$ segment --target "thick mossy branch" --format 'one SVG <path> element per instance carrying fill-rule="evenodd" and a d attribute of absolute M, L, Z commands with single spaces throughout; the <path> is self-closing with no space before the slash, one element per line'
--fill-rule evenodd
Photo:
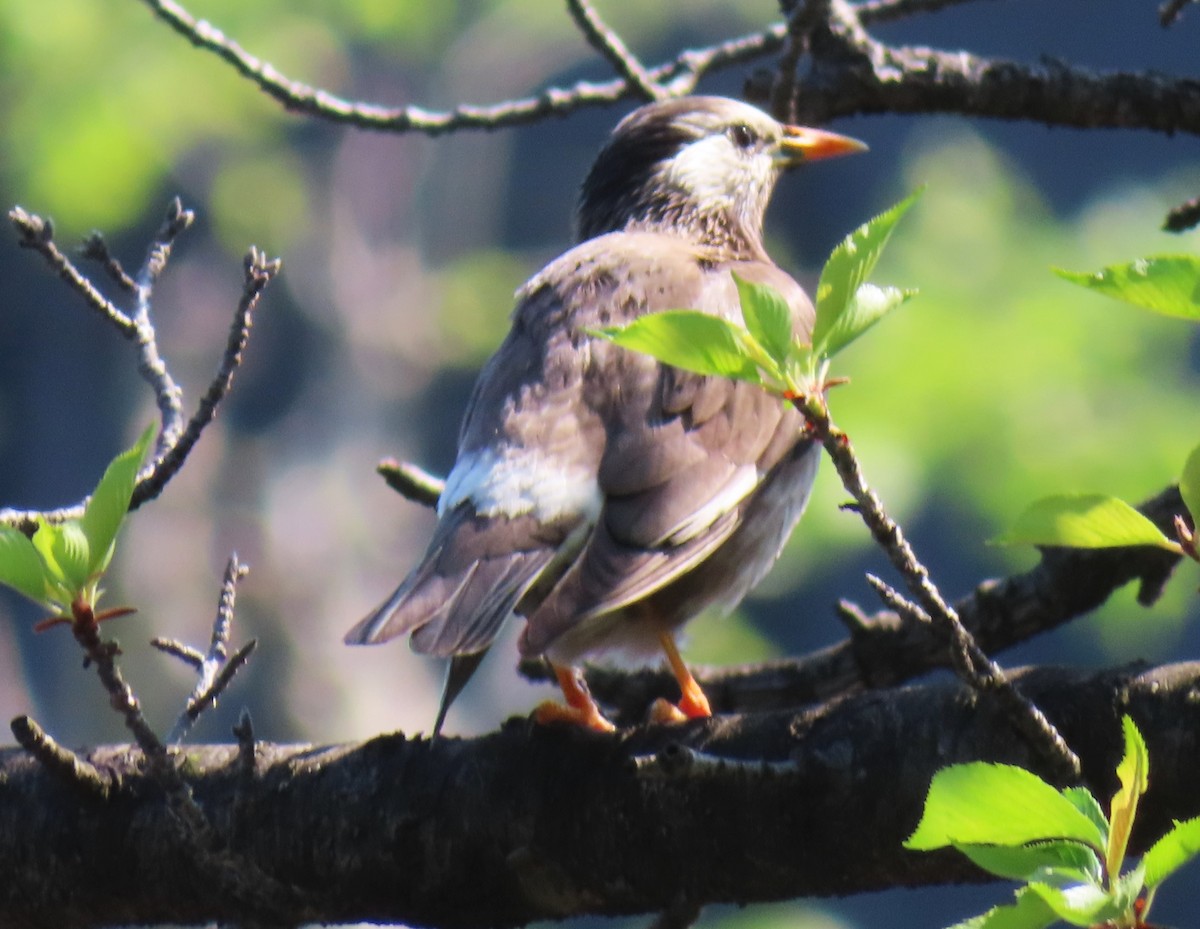
<path fill-rule="evenodd" d="M 83 753 L 88 762 L 112 773 L 119 786 L 103 801 L 74 789 L 21 750 L 0 751 L 0 922 L 11 929 L 167 922 L 245 921 L 266 914 L 299 922 L 399 921 L 416 926 L 520 926 L 534 919 L 661 912 L 684 898 L 691 903 L 749 902 L 981 879 L 958 855 L 905 853 L 899 845 L 916 824 L 930 777 L 941 765 L 980 758 L 1015 763 L 1046 773 L 994 702 L 977 699 L 956 682 L 850 698 L 820 711 L 721 717 L 677 727 L 637 728 L 610 736 L 514 721 L 498 732 L 474 740 L 380 737 L 364 744 L 325 747 L 257 745 L 251 779 L 235 745 L 188 748 L 181 769 L 219 844 L 199 851 L 178 827 L 159 787 L 141 770 L 140 753 L 121 746 Z M 1175 820 L 1200 813 L 1192 774 L 1200 764 L 1200 705 L 1195 700 L 1200 663 L 1123 674 L 1040 669 L 1013 676 L 1080 753 L 1086 782 L 1103 799 L 1112 793 L 1120 740 L 1119 714 L 1129 712 L 1148 739 L 1153 773 L 1135 843 L 1140 848 Z M 268 879 L 231 888 L 214 887 L 212 875 L 241 873 L 248 869 Z"/>

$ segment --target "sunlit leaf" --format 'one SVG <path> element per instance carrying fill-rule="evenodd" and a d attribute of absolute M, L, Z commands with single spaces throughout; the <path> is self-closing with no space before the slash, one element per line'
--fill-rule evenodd
<path fill-rule="evenodd" d="M 831 357 L 862 335 L 886 315 L 916 295 L 917 291 L 913 289 L 902 290 L 894 287 L 880 287 L 866 282 L 860 286 L 846 308 L 832 323 L 817 347 L 818 352 L 825 357 Z"/>
<path fill-rule="evenodd" d="M 1039 896 L 1059 918 L 1075 926 L 1088 927 L 1119 917 L 1125 908 L 1100 886 L 1090 883 L 1063 887 L 1036 882 L 1027 885 L 1028 889 Z"/>
<path fill-rule="evenodd" d="M 749 282 L 734 273 L 733 277 L 738 290 L 743 316 L 747 329 L 768 354 L 781 368 L 785 365 L 791 351 L 793 339 L 793 322 L 790 308 L 780 292 L 769 285 Z"/>
<path fill-rule="evenodd" d="M 912 205 L 922 190 L 918 190 L 898 204 L 864 224 L 847 236 L 833 251 L 823 267 L 817 288 L 816 313 L 813 335 L 813 347 L 817 354 L 827 357 L 837 350 L 829 348 L 835 335 L 854 328 L 840 318 L 852 309 L 853 299 L 872 271 L 898 221 Z M 839 345 L 844 345 L 848 340 L 842 339 Z"/>
<path fill-rule="evenodd" d="M 1096 853 L 1089 847 L 1078 842 L 1052 841 L 1017 846 L 973 845 L 960 844 L 955 847 L 981 868 L 999 877 L 1012 880 L 1028 881 L 1046 878 L 1046 872 L 1051 871 L 1070 876 L 1076 882 L 1101 879 L 1102 865 Z"/>
<path fill-rule="evenodd" d="M 998 906 L 981 915 L 954 925 L 949 929 L 1042 929 L 1058 921 L 1057 915 L 1040 896 L 1023 887 L 1016 895 L 1016 901 L 1010 905 Z"/>
<path fill-rule="evenodd" d="M 50 606 L 46 599 L 47 581 L 43 560 L 29 538 L 15 528 L 0 524 L 0 583 L 10 587 L 31 600 L 44 606 Z"/>
<path fill-rule="evenodd" d="M 113 543 L 128 509 L 139 471 L 156 432 L 156 426 L 152 423 L 143 432 L 134 446 L 118 456 L 109 464 L 90 499 L 80 522 L 90 549 L 88 574 L 104 571 L 111 557 Z"/>
<path fill-rule="evenodd" d="M 31 540 L 43 560 L 45 568 L 52 582 L 56 581 L 72 593 L 82 590 L 89 573 L 89 547 L 87 538 L 78 522 L 72 520 L 56 524 L 41 521 Z"/>
<path fill-rule="evenodd" d="M 1094 823 L 1051 786 L 1030 772 L 1014 766 L 976 762 L 948 767 L 937 772 L 930 786 L 922 818 L 915 832 L 905 843 L 906 849 L 925 850 L 956 844 L 1020 845 L 1045 840 L 1076 840 L 1097 849 L 1104 848 L 1104 836 Z"/>
<path fill-rule="evenodd" d="M 1143 857 L 1142 863 L 1145 867 L 1145 883 L 1147 887 L 1156 887 L 1179 868 L 1200 853 L 1200 816 L 1181 822 L 1176 822 L 1171 830 L 1154 843 Z"/>
<path fill-rule="evenodd" d="M 641 317 L 626 326 L 602 329 L 592 333 L 623 347 L 647 354 L 667 364 L 701 374 L 729 377 L 760 384 L 761 380 L 748 343 L 748 334 L 737 326 L 717 317 L 691 310 L 673 310 Z"/>
<path fill-rule="evenodd" d="M 1200 444 L 1190 452 L 1185 464 L 1179 482 L 1180 492 L 1184 503 L 1192 517 L 1194 523 L 1200 529 Z"/>
<path fill-rule="evenodd" d="M 1109 266 L 1097 272 L 1091 273 L 1052 269 L 1058 275 L 1068 281 L 1117 299 L 1161 314 L 1200 321 L 1200 258 L 1189 255 L 1165 255 L 1139 259 L 1125 264 Z"/>
<path fill-rule="evenodd" d="M 1109 893 L 1112 898 L 1118 913 L 1130 917 L 1133 913 L 1134 905 L 1146 886 L 1145 880 L 1146 866 L 1144 860 L 1139 862 L 1137 866 L 1121 875 L 1112 881 Z"/>
<path fill-rule="evenodd" d="M 1100 803 L 1088 789 L 1083 787 L 1068 787 L 1060 791 L 1063 796 L 1092 821 L 1103 834 L 1107 834 L 1109 827 L 1108 819 Z"/>
<path fill-rule="evenodd" d="M 1009 530 L 992 540 L 994 544 L 1026 544 L 1094 548 L 1141 545 L 1153 545 L 1179 553 L 1179 545 L 1167 538 L 1149 519 L 1120 499 L 1100 494 L 1078 493 L 1047 497 L 1030 504 Z"/>
<path fill-rule="evenodd" d="M 1117 773 L 1120 785 L 1111 801 L 1109 842 L 1106 855 L 1108 873 L 1114 875 L 1120 872 L 1135 818 L 1139 799 L 1147 791 L 1149 760 L 1144 738 L 1128 715 L 1121 717 L 1124 740 L 1124 754 L 1117 768 Z"/>

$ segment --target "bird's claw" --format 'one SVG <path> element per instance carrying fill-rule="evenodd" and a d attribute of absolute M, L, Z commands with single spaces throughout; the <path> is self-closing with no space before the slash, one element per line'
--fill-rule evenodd
<path fill-rule="evenodd" d="M 560 723 L 569 723 L 601 732 L 614 732 L 616 727 L 600 713 L 594 703 L 589 706 L 571 706 L 553 701 L 545 701 L 535 708 L 532 715 L 533 720 L 540 725 Z"/>
<path fill-rule="evenodd" d="M 655 699 L 648 712 L 648 722 L 656 724 L 676 724 L 686 722 L 691 719 L 712 717 L 711 708 L 704 694 L 698 691 L 694 694 L 685 694 L 678 704 L 674 704 L 664 698 Z"/>
<path fill-rule="evenodd" d="M 676 724 L 686 722 L 689 717 L 677 706 L 661 696 L 652 703 L 647 714 L 647 721 L 653 724 Z"/>

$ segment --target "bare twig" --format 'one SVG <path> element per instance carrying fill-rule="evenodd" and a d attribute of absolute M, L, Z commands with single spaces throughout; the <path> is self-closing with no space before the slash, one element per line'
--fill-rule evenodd
<path fill-rule="evenodd" d="M 135 741 L 156 769 L 173 771 L 166 748 L 150 726 L 142 713 L 140 703 L 131 687 L 124 679 L 115 659 L 121 651 L 115 642 L 100 639 L 98 624 L 87 616 L 91 611 L 85 604 L 80 604 L 81 609 L 76 611 L 72 628 L 76 640 L 84 650 L 87 664 L 94 665 L 102 684 L 109 695 L 111 705 L 123 718 Z"/>
<path fill-rule="evenodd" d="M 252 639 L 230 656 L 228 650 L 235 604 L 237 583 L 249 570 L 234 553 L 227 562 L 219 603 L 212 629 L 209 647 L 206 653 L 173 642 L 153 641 L 156 647 L 183 660 L 198 672 L 198 681 L 167 738 L 167 743 L 174 744 L 180 742 L 203 712 L 214 705 L 240 668 L 245 664 L 257 645 L 257 641 Z"/>
<path fill-rule="evenodd" d="M 463 104 L 447 111 L 435 111 L 415 106 L 389 107 L 349 100 L 284 76 L 269 63 L 258 59 L 207 21 L 197 19 L 175 0 L 143 0 L 152 12 L 195 46 L 215 54 L 288 110 L 359 128 L 397 133 L 418 132 L 432 136 L 463 130 L 488 130 L 536 122 L 555 115 L 562 116 L 583 108 L 608 105 L 640 93 L 626 78 L 601 83 L 579 82 L 567 88 L 548 88 L 535 97 L 515 99 L 492 105 Z M 688 94 L 703 74 L 766 56 L 782 46 L 786 26 L 779 24 L 760 32 L 680 53 L 674 60 L 646 70 L 649 78 L 669 95 Z"/>
<path fill-rule="evenodd" d="M 950 642 L 956 666 L 966 682 L 978 690 L 994 693 L 1009 710 L 1016 728 L 1069 778 L 1078 779 L 1080 771 L 1078 758 L 1040 710 L 1018 693 L 1001 668 L 980 649 L 954 609 L 946 602 L 905 538 L 899 526 L 888 516 L 879 499 L 866 482 L 848 436 L 831 421 L 823 396 L 817 393 L 793 400 L 798 410 L 804 415 L 815 438 L 822 443 L 846 489 L 857 505 L 857 511 L 877 543 L 900 574 L 919 605 Z"/>
<path fill-rule="evenodd" d="M 57 742 L 32 718 L 22 715 L 11 720 L 10 728 L 17 742 L 49 770 L 60 776 L 67 782 L 87 795 L 99 799 L 106 799 L 112 787 L 112 779 L 98 768 Z"/>
<path fill-rule="evenodd" d="M 916 604 L 904 597 L 897 591 L 876 575 L 868 573 L 866 579 L 876 592 L 886 607 L 894 611 L 903 619 L 909 622 L 915 622 L 925 624 L 932 623 L 929 615 Z"/>
<path fill-rule="evenodd" d="M 156 329 L 151 320 L 151 299 L 154 285 L 169 260 L 176 237 L 190 226 L 195 214 L 185 209 L 177 196 L 171 200 L 164 221 L 147 251 L 147 255 L 135 281 L 135 310 L 132 317 L 135 325 L 135 337 L 138 347 L 138 370 L 152 388 L 161 417 L 162 426 L 159 432 L 154 458 L 158 459 L 177 442 L 183 423 L 182 390 L 171 375 L 158 349 Z"/>
<path fill-rule="evenodd" d="M 203 652 L 176 640 L 160 637 L 151 638 L 151 645 L 160 651 L 182 661 L 197 671 L 201 670 L 205 657 Z"/>
<path fill-rule="evenodd" d="M 386 459 L 377 465 L 376 470 L 385 480 L 389 486 L 408 499 L 426 507 L 435 508 L 444 489 L 445 481 L 425 471 L 418 466 L 409 462 L 398 462 L 393 459 Z"/>
<path fill-rule="evenodd" d="M 1159 16 L 1160 24 L 1165 28 L 1172 26 L 1180 17 L 1185 7 L 1198 1 L 1196 0 L 1166 0 L 1159 7 Z"/>
<path fill-rule="evenodd" d="M 1200 197 L 1196 197 L 1174 208 L 1168 214 L 1162 227 L 1166 231 L 1178 233 L 1188 231 L 1200 223 Z"/>
<path fill-rule="evenodd" d="M 665 89 L 657 83 L 638 59 L 628 48 L 618 34 L 604 23 L 588 0 L 567 0 L 568 11 L 587 40 L 614 68 L 622 77 L 648 100 L 664 99 L 667 95 Z"/>
<path fill-rule="evenodd" d="M 214 419 L 218 408 L 232 386 L 234 375 L 242 362 L 252 325 L 254 311 L 264 290 L 282 268 L 281 259 L 269 259 L 257 248 L 251 247 L 244 260 L 244 279 L 242 295 L 232 321 L 225 350 L 213 379 L 201 399 L 196 410 L 177 439 L 140 479 L 132 497 L 131 509 L 156 497 L 181 467 L 206 426 Z"/>
<path fill-rule="evenodd" d="M 102 233 L 95 229 L 85 240 L 81 248 L 81 254 L 87 259 L 98 262 L 117 286 L 123 291 L 129 294 L 135 293 L 137 286 L 135 282 L 127 273 L 118 258 L 112 254 Z"/>
<path fill-rule="evenodd" d="M 56 273 L 73 289 L 81 295 L 89 306 L 115 327 L 125 338 L 135 338 L 136 328 L 132 319 L 113 304 L 75 266 L 58 248 L 53 239 L 53 226 L 50 220 L 28 212 L 18 206 L 12 208 L 8 214 L 19 235 L 19 243 L 22 247 L 32 249 L 42 256 Z"/>

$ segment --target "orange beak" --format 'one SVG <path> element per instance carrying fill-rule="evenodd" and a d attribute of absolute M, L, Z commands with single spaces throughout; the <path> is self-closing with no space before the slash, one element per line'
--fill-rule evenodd
<path fill-rule="evenodd" d="M 793 167 L 806 162 L 863 152 L 868 148 L 866 144 L 854 138 L 823 130 L 800 126 L 784 125 L 784 134 L 779 143 L 775 156 L 777 164 L 784 169 Z"/>

